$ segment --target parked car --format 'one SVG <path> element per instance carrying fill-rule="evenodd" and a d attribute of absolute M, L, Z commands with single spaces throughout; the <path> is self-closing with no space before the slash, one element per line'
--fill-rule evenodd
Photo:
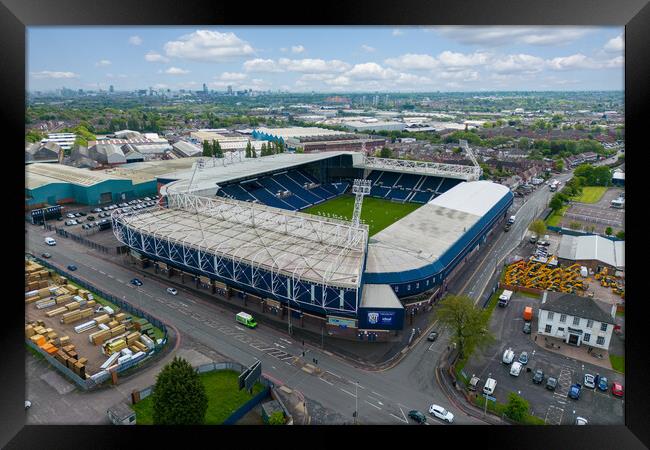
<path fill-rule="evenodd" d="M 530 238 L 529 237 L 529 242 L 533 244 L 535 244 L 537 242 L 538 238 L 536 234 L 532 234 Z"/>
<path fill-rule="evenodd" d="M 436 340 L 438 336 L 438 333 L 435 331 L 433 331 L 428 335 L 427 340 L 432 342 Z"/>
<path fill-rule="evenodd" d="M 527 334 L 531 334 L 531 323 L 527 321 L 525 323 L 524 321 L 523 332 L 523 333 Z"/>
<path fill-rule="evenodd" d="M 173 295 L 177 295 L 178 291 L 174 288 L 170 288 L 172 287 L 168 288 L 167 287 L 167 292 Z"/>
<path fill-rule="evenodd" d="M 87 216 L 88 214 L 82 211 L 80 211 L 79 214 L 81 214 L 83 216 Z"/>
<path fill-rule="evenodd" d="M 416 410 L 412 410 L 408 412 L 408 417 L 420 424 L 426 423 L 426 416 L 422 413 Z"/>
<path fill-rule="evenodd" d="M 542 369 L 536 369 L 534 373 L 533 380 L 532 378 L 533 383 L 537 384 L 541 384 L 543 382 L 544 378 L 544 374 Z"/>
<path fill-rule="evenodd" d="M 130 282 L 132 284 L 136 286 L 142 286 L 143 284 L 143 282 L 137 278 L 133 278 Z"/>
<path fill-rule="evenodd" d="M 511 364 L 514 358 L 514 353 L 512 349 L 510 348 L 509 348 L 505 350 L 502 358 L 502 362 L 506 364 Z"/>
<path fill-rule="evenodd" d="M 554 391 L 558 383 L 556 378 L 554 377 L 549 377 L 547 380 L 546 385 L 546 389 L 553 391 Z"/>
<path fill-rule="evenodd" d="M 117 206 L 121 207 L 125 207 L 128 206 L 128 203 L 124 202 L 122 203 L 121 203 Z"/>
<path fill-rule="evenodd" d="M 92 216 L 88 216 L 87 219 L 89 221 L 94 221 L 95 219 L 95 217 L 91 215 Z"/>
<path fill-rule="evenodd" d="M 100 208 L 96 208 L 91 211 L 94 213 L 98 213 L 102 212 L 102 209 Z"/>
<path fill-rule="evenodd" d="M 577 383 L 571 385 L 567 396 L 573 399 L 578 400 L 580 396 L 582 388 L 581 384 Z"/>
<path fill-rule="evenodd" d="M 526 352 L 522 352 L 519 357 L 517 361 L 523 365 L 527 364 L 528 360 L 528 353 Z"/>
<path fill-rule="evenodd" d="M 538 242 L 538 245 L 546 246 L 550 246 L 550 242 L 546 241 L 548 240 L 543 240 Z"/>
<path fill-rule="evenodd" d="M 522 364 L 517 361 L 515 362 L 513 362 L 510 371 L 510 375 L 515 376 L 519 376 L 520 373 L 523 366 L 522 365 Z"/>
<path fill-rule="evenodd" d="M 619 397 L 623 397 L 624 393 L 624 391 L 623 387 L 620 383 L 616 382 L 613 382 L 611 387 L 611 391 L 613 395 Z"/>
<path fill-rule="evenodd" d="M 42 257 L 47 259 L 51 258 L 52 255 L 49 253 L 46 252 L 41 254 Z"/>
<path fill-rule="evenodd" d="M 74 214 L 75 218 L 77 218 L 81 217 L 81 213 L 76 213 Z"/>
<path fill-rule="evenodd" d="M 595 379 L 594 375 L 590 374 L 585 374 L 584 377 L 584 384 L 583 384 L 585 388 L 594 389 L 595 389 Z"/>
<path fill-rule="evenodd" d="M 31 401 L 27 400 L 25 400 L 25 410 L 29 409 L 32 405 Z"/>
<path fill-rule="evenodd" d="M 608 379 L 605 377 L 600 377 L 598 382 L 598 386 L 597 386 L 600 391 L 606 392 L 608 389 Z"/>
<path fill-rule="evenodd" d="M 576 420 L 575 424 L 578 425 L 588 425 L 588 422 L 586 418 L 579 416 L 575 418 L 577 419 Z"/>
<path fill-rule="evenodd" d="M 152 200 L 150 197 L 145 197 L 144 200 L 148 202 Z"/>
<path fill-rule="evenodd" d="M 69 213 L 65 215 L 69 218 L 72 219 L 76 216 L 72 213 Z"/>
<path fill-rule="evenodd" d="M 67 266 L 67 269 L 71 271 L 75 271 L 77 270 L 77 266 L 71 264 Z"/>
<path fill-rule="evenodd" d="M 454 415 L 441 406 L 435 405 L 431 405 L 429 408 L 429 413 L 433 416 L 451 423 L 454 421 Z"/>

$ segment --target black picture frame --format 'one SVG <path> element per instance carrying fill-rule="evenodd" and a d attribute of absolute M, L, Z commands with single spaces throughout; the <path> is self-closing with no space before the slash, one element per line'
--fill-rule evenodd
<path fill-rule="evenodd" d="M 418 25 L 608 25 L 625 26 L 625 97 L 626 137 L 628 184 L 626 203 L 640 213 L 644 208 L 639 179 L 643 180 L 643 151 L 647 152 L 642 117 L 648 108 L 650 71 L 648 67 L 650 10 L 647 0 L 552 0 L 548 1 L 514 0 L 399 1 L 359 1 L 352 3 L 296 3 L 289 6 L 273 2 L 261 3 L 158 0 L 89 2 L 80 0 L 50 1 L 26 0 L 2 0 L 0 7 L 0 89 L 2 125 L 11 142 L 6 144 L 4 156 L 20 167 L 20 149 L 24 142 L 24 124 L 26 48 L 25 27 L 47 25 Z M 23 413 L 25 356 L 21 303 L 15 299 L 20 297 L 19 283 L 9 281 L 22 279 L 20 242 L 10 236 L 19 236 L 24 211 L 20 183 L 24 183 L 23 171 L 10 169 L 5 172 L 3 187 L 17 194 L 5 196 L 9 220 L 3 221 L 4 246 L 16 247 L 4 253 L 7 294 L 3 298 L 6 322 L 0 325 L 2 335 L 0 381 L 1 390 L 0 445 L 10 448 L 119 448 L 132 445 L 136 437 L 146 439 L 147 444 L 170 443 L 175 435 L 187 444 L 200 446 L 199 436 L 207 438 L 218 446 L 230 445 L 223 439 L 234 434 L 246 435 L 246 447 L 254 440 L 277 449 L 281 445 L 316 445 L 329 442 L 345 447 L 357 437 L 362 445 L 387 443 L 394 436 L 401 445 L 454 445 L 463 444 L 505 448 L 642 448 L 650 445 L 650 384 L 647 380 L 648 364 L 644 319 L 649 313 L 643 290 L 642 262 L 627 265 L 626 297 L 639 300 L 626 305 L 626 375 L 625 426 L 597 427 L 524 427 L 514 430 L 509 427 L 447 427 L 427 431 L 425 427 L 374 427 L 361 429 L 352 427 L 317 427 L 279 428 L 259 427 L 252 430 L 246 427 L 220 428 L 216 431 L 205 427 L 179 428 L 137 427 L 60 426 L 25 426 Z M 626 234 L 635 244 L 631 254 L 643 252 L 644 241 L 633 219 L 627 215 Z M 450 437 L 452 444 L 444 442 L 443 437 Z"/>

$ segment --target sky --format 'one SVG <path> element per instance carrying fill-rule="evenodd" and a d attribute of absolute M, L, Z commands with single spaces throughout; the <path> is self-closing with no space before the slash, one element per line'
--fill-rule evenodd
<path fill-rule="evenodd" d="M 107 89 L 112 84 L 117 91 L 140 89 L 201 89 L 204 82 L 210 90 L 225 91 L 229 85 L 235 90 L 248 89 L 299 92 L 402 92 L 550 90 L 562 91 L 591 90 L 624 90 L 624 27 L 496 26 L 378 27 L 374 26 L 345 27 L 341 26 L 316 27 L 244 26 L 152 27 L 29 27 L 27 31 L 27 85 L 29 91 L 46 91 L 63 87 L 88 90 Z"/>

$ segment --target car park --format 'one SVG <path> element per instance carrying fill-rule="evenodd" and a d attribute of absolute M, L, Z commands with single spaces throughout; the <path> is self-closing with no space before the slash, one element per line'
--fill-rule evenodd
<path fill-rule="evenodd" d="M 121 207 L 125 207 L 128 206 L 128 203 L 122 202 L 124 203 L 121 203 L 117 206 Z"/>
<path fill-rule="evenodd" d="M 446 421 L 449 423 L 453 423 L 454 418 L 453 414 L 442 407 L 438 405 L 432 404 L 429 409 L 429 413 L 435 417 Z"/>
<path fill-rule="evenodd" d="M 600 377 L 598 381 L 598 385 L 597 386 L 600 391 L 606 392 L 608 389 L 608 379 L 605 377 Z"/>
<path fill-rule="evenodd" d="M 71 264 L 67 266 L 67 269 L 71 271 L 75 271 L 77 270 L 77 266 Z"/>
<path fill-rule="evenodd" d="M 174 288 L 170 288 L 172 287 L 166 289 L 167 292 L 173 295 L 177 295 L 178 291 Z"/>
<path fill-rule="evenodd" d="M 536 369 L 534 373 L 533 380 L 532 378 L 533 383 L 537 384 L 541 384 L 543 382 L 544 378 L 544 374 L 542 370 L 540 369 Z"/>
<path fill-rule="evenodd" d="M 496 380 L 492 378 L 488 378 L 485 383 L 483 390 L 483 393 L 487 395 L 491 395 L 493 394 L 497 384 Z"/>
<path fill-rule="evenodd" d="M 81 217 L 81 213 L 76 213 L 74 214 L 75 218 L 77 218 Z"/>
<path fill-rule="evenodd" d="M 412 410 L 408 412 L 408 417 L 420 424 L 426 423 L 426 416 L 421 412 L 416 410 Z"/>
<path fill-rule="evenodd" d="M 144 200 L 148 202 L 152 200 L 151 199 L 150 197 L 145 197 Z"/>
<path fill-rule="evenodd" d="M 522 352 L 519 357 L 517 361 L 523 365 L 527 364 L 528 360 L 528 353 L 526 352 Z"/>
<path fill-rule="evenodd" d="M 580 398 L 580 393 L 581 395 L 582 388 L 581 384 L 577 383 L 574 384 L 569 387 L 568 397 L 577 400 Z"/>
<path fill-rule="evenodd" d="M 619 397 L 623 397 L 624 393 L 623 387 L 620 383 L 616 382 L 613 382 L 611 387 L 611 391 L 613 395 Z"/>
<path fill-rule="evenodd" d="M 522 364 L 517 361 L 515 362 L 513 362 L 509 373 L 513 376 L 519 376 L 520 373 L 523 366 L 522 365 Z"/>
<path fill-rule="evenodd" d="M 427 340 L 432 342 L 436 340 L 438 336 L 438 333 L 434 331 L 433 331 L 428 335 Z"/>
<path fill-rule="evenodd" d="M 72 219 L 76 216 L 72 213 L 69 213 L 65 215 L 69 218 Z"/>
<path fill-rule="evenodd" d="M 584 384 L 583 384 L 585 388 L 594 389 L 595 389 L 595 377 L 591 374 L 585 374 L 584 377 Z"/>
<path fill-rule="evenodd" d="M 549 377 L 547 380 L 546 385 L 546 389 L 553 391 L 555 391 L 556 388 L 558 383 L 557 379 L 554 377 Z"/>

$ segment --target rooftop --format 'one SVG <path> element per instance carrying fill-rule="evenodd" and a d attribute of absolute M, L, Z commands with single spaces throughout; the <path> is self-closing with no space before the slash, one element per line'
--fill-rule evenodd
<path fill-rule="evenodd" d="M 298 127 L 272 128 L 260 127 L 255 129 L 255 132 L 262 133 L 283 138 L 283 139 L 316 136 L 338 135 L 344 132 L 317 127 Z"/>
<path fill-rule="evenodd" d="M 36 163 L 25 166 L 26 189 L 35 189 L 53 183 L 71 183 L 81 186 L 88 187 L 109 180 L 124 180 L 127 178 L 100 171 L 93 171 L 60 164 L 50 164 Z"/>
<path fill-rule="evenodd" d="M 546 301 L 540 304 L 540 310 L 550 311 L 610 324 L 615 324 L 614 318 L 603 309 L 610 308 L 611 305 L 600 302 L 589 297 L 584 297 L 573 294 L 569 294 L 553 292 L 546 292 Z"/>
<path fill-rule="evenodd" d="M 614 241 L 597 235 L 585 236 L 577 236 L 563 235 L 560 244 L 557 257 L 574 261 L 587 260 L 597 260 L 616 268 L 624 269 L 625 265 L 625 245 L 624 241 Z"/>

